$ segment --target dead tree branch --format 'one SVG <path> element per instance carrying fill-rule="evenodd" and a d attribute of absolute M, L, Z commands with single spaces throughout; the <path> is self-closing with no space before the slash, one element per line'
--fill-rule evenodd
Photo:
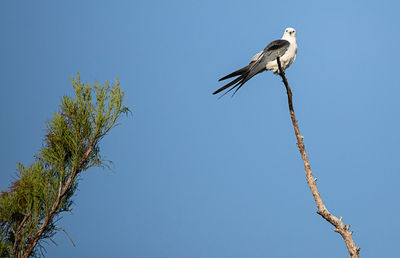
<path fill-rule="evenodd" d="M 338 218 L 329 212 L 324 204 L 316 184 L 316 179 L 313 175 L 308 159 L 303 141 L 304 136 L 301 136 L 293 108 L 292 95 L 291 89 L 286 78 L 284 70 L 282 68 L 279 56 L 278 55 L 277 60 L 279 69 L 279 73 L 286 88 L 288 98 L 288 102 L 290 114 L 294 129 L 297 140 L 297 145 L 301 154 L 303 160 L 307 182 L 311 191 L 318 209 L 317 213 L 335 227 L 334 231 L 340 234 L 343 238 L 346 244 L 349 253 L 351 258 L 358 258 L 359 256 L 360 247 L 357 247 L 355 243 L 352 238 L 352 234 L 349 230 L 350 225 L 345 225 L 342 221 L 342 217 Z"/>
<path fill-rule="evenodd" d="M 72 243 L 75 248 L 76 246 L 73 240 L 65 229 L 61 227 L 57 226 L 55 227 L 58 229 L 64 231 L 64 232 L 68 237 Z"/>

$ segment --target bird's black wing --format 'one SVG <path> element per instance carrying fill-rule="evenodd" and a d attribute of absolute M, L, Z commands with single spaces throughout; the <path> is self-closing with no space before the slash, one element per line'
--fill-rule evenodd
<path fill-rule="evenodd" d="M 275 60 L 278 55 L 281 56 L 283 56 L 286 52 L 289 47 L 290 43 L 289 41 L 281 39 L 280 39 L 273 41 L 269 44 L 265 48 L 263 52 L 265 53 L 263 57 L 264 57 L 264 59 L 259 61 L 266 65 L 269 62 Z"/>
<path fill-rule="evenodd" d="M 283 51 L 286 51 L 290 44 L 289 41 L 283 39 L 280 39 L 273 41 L 265 47 L 264 52 L 277 50 L 284 49 L 286 49 Z"/>

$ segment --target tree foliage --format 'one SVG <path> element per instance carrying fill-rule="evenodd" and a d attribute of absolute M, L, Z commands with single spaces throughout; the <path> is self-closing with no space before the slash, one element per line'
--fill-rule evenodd
<path fill-rule="evenodd" d="M 111 86 L 107 81 L 103 87 L 100 83 L 95 83 L 94 86 L 80 81 L 79 72 L 77 77 L 71 80 L 75 93 L 74 97 L 66 96 L 62 97 L 59 107 L 59 112 L 55 113 L 52 119 L 46 122 L 47 132 L 44 138 L 43 145 L 40 151 L 35 157 L 35 162 L 28 167 L 18 163 L 17 172 L 17 180 L 13 182 L 7 190 L 1 192 L 0 197 L 0 257 L 17 257 L 40 256 L 42 252 L 41 243 L 52 238 L 57 231 L 64 230 L 56 225 L 61 214 L 71 210 L 72 198 L 78 185 L 78 179 L 81 172 L 94 166 L 107 167 L 107 162 L 101 158 L 99 144 L 102 138 L 113 128 L 117 125 L 121 116 L 130 112 L 124 103 L 124 92 L 120 89 L 118 79 Z"/>

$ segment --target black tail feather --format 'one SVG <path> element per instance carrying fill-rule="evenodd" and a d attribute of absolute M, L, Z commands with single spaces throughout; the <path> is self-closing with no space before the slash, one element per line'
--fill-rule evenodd
<path fill-rule="evenodd" d="M 251 61 L 250 64 L 219 79 L 219 81 L 221 81 L 232 77 L 239 76 L 239 77 L 230 82 L 229 83 L 213 92 L 214 95 L 230 87 L 232 87 L 222 95 L 219 98 L 223 97 L 225 95 L 234 89 L 235 89 L 234 93 L 231 95 L 234 96 L 239 89 L 249 80 L 254 76 L 259 73 L 266 71 L 265 67 L 264 67 L 260 69 L 260 67 L 256 67 L 258 63 L 259 62 L 255 62 Z"/>
<path fill-rule="evenodd" d="M 250 79 L 256 74 L 250 74 L 250 70 L 248 70 L 245 72 L 240 76 L 224 86 L 213 92 L 214 95 L 230 87 L 232 87 L 222 95 L 220 96 L 222 97 L 231 91 L 236 88 L 232 96 L 234 96 L 239 89 Z M 230 86 L 234 85 L 233 86 L 233 87 Z"/>
<path fill-rule="evenodd" d="M 246 78 L 244 78 L 239 84 L 234 87 L 238 86 L 232 95 L 233 97 L 237 92 L 248 80 L 254 76 L 254 75 L 252 76 L 246 76 Z"/>
<path fill-rule="evenodd" d="M 244 74 L 245 73 L 249 70 L 249 66 L 250 65 L 246 66 L 225 76 L 218 80 L 220 81 L 225 80 L 229 78 Z"/>
<path fill-rule="evenodd" d="M 240 84 L 240 82 L 243 78 L 243 76 L 240 76 L 229 83 L 213 92 L 213 96 L 214 95 L 222 91 L 235 84 L 239 82 Z"/>
<path fill-rule="evenodd" d="M 234 89 L 239 85 L 241 84 L 241 79 L 240 81 L 235 84 L 237 85 L 235 85 L 228 90 L 219 97 L 218 99 L 222 98 L 224 96 L 230 92 Z M 232 97 L 234 96 L 237 90 L 233 93 Z M 236 78 L 239 79 L 241 78 Z"/>

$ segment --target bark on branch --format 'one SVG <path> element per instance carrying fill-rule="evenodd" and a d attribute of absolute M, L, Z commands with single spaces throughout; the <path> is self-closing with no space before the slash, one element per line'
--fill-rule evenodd
<path fill-rule="evenodd" d="M 46 217 L 40 228 L 34 237 L 30 240 L 27 248 L 25 252 L 22 257 L 27 258 L 30 256 L 39 240 L 45 230 L 47 226 L 51 221 L 56 212 L 59 207 L 62 198 L 66 193 L 71 186 L 75 179 L 77 175 L 81 170 L 83 165 L 88 159 L 93 150 L 93 146 L 91 144 L 84 154 L 80 161 L 77 169 L 72 172 L 68 179 L 59 189 L 58 195 L 49 213 Z"/>
<path fill-rule="evenodd" d="M 335 227 L 334 231 L 340 234 L 344 240 L 346 244 L 349 254 L 351 258 L 358 258 L 359 256 L 360 247 L 357 247 L 355 243 L 352 238 L 352 230 L 350 233 L 349 229 L 350 225 L 345 225 L 342 221 L 342 217 L 338 218 L 329 212 L 324 204 L 316 184 L 316 179 L 313 175 L 308 159 L 303 141 L 304 136 L 301 136 L 293 108 L 292 95 L 291 89 L 286 78 L 285 73 L 281 65 L 280 58 L 278 55 L 277 60 L 279 69 L 279 73 L 286 88 L 288 98 L 288 102 L 290 114 L 294 129 L 297 140 L 297 145 L 301 154 L 303 160 L 307 182 L 311 191 L 318 209 L 317 213 Z"/>
<path fill-rule="evenodd" d="M 30 211 L 29 213 L 25 214 L 24 218 L 18 227 L 17 231 L 15 232 L 14 233 L 15 240 L 14 241 L 13 250 L 12 248 L 13 253 L 15 253 L 17 249 L 20 239 L 21 235 L 21 231 L 27 220 L 30 217 L 31 213 Z"/>

